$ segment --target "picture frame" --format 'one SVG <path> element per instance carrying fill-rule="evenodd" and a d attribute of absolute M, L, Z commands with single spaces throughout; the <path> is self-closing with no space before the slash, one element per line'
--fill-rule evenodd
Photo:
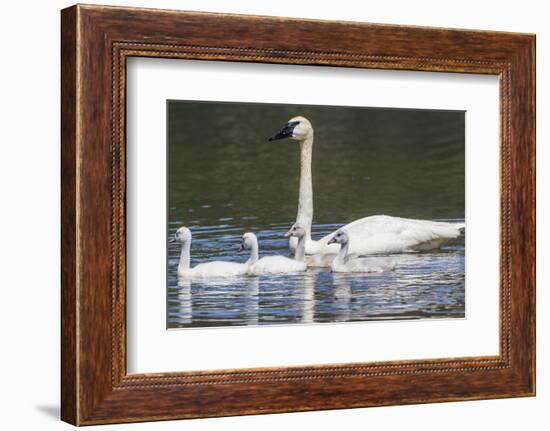
<path fill-rule="evenodd" d="M 535 36 L 528 34 L 415 27 L 115 7 L 76 5 L 61 11 L 61 186 L 62 266 L 61 295 L 61 419 L 75 425 L 84 425 L 392 405 L 527 396 L 535 396 Z M 500 308 L 499 355 L 484 357 L 472 356 L 434 359 L 188 372 L 127 374 L 126 365 L 126 64 L 129 57 L 144 57 L 380 69 L 485 74 L 498 75 L 500 90 Z"/>

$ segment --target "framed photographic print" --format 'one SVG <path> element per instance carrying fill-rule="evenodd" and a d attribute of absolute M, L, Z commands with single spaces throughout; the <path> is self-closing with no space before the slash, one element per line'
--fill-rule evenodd
<path fill-rule="evenodd" d="M 528 396 L 535 395 L 535 219 L 534 156 L 535 40 L 534 35 L 79 5 L 62 12 L 62 420 L 79 425 Z"/>

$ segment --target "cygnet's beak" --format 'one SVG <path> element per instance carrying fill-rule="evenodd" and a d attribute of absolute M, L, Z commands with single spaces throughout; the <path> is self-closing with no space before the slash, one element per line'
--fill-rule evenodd
<path fill-rule="evenodd" d="M 297 124 L 299 124 L 299 121 L 291 121 L 284 125 L 278 132 L 271 136 L 268 140 L 271 141 L 283 139 L 292 137 L 293 135 L 293 131 Z"/>
<path fill-rule="evenodd" d="M 333 237 L 329 239 L 328 244 L 333 244 L 337 242 L 336 239 L 336 238 L 334 235 Z"/>
<path fill-rule="evenodd" d="M 291 237 L 292 232 L 291 231 L 290 229 L 289 231 L 288 231 L 284 234 L 284 238 L 288 238 Z"/>
<path fill-rule="evenodd" d="M 168 241 L 169 243 L 173 243 L 176 242 L 176 237 L 174 236 L 170 236 L 172 237 L 169 237 Z"/>

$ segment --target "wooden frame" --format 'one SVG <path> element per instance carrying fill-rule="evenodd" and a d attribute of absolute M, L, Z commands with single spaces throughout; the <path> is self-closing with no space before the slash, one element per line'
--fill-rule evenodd
<path fill-rule="evenodd" d="M 62 376 L 61 419 L 77 425 L 359 407 L 535 395 L 535 39 L 534 35 L 260 17 L 77 5 L 62 11 L 62 156 Z M 492 74 L 500 76 L 501 136 L 501 182 L 500 355 L 493 357 L 446 358 L 437 360 L 342 364 L 338 365 L 132 375 L 126 375 L 125 329 L 125 108 L 126 58 L 135 56 L 413 70 Z"/>

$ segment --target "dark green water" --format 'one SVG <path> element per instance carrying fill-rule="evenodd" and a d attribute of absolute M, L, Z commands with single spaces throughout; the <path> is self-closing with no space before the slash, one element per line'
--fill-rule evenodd
<path fill-rule="evenodd" d="M 379 214 L 425 219 L 464 221 L 465 112 L 288 105 L 213 103 L 168 101 L 168 238 L 184 224 L 193 231 L 192 265 L 213 260 L 245 261 L 247 256 L 237 253 L 240 237 L 247 230 L 258 234 L 261 255 L 288 254 L 288 246 L 282 235 L 295 220 L 299 185 L 299 147 L 295 140 L 268 142 L 268 138 L 293 116 L 302 115 L 310 119 L 315 131 L 313 158 L 314 217 L 313 237 L 318 238 L 344 224 L 365 216 Z M 179 244 L 169 244 L 167 300 L 169 328 L 212 326 L 358 321 L 384 319 L 464 317 L 464 237 L 436 251 L 399 256 L 396 271 L 384 274 L 333 274 L 326 270 L 311 270 L 298 275 L 249 277 L 215 282 L 178 283 L 176 274 L 179 252 Z"/>

